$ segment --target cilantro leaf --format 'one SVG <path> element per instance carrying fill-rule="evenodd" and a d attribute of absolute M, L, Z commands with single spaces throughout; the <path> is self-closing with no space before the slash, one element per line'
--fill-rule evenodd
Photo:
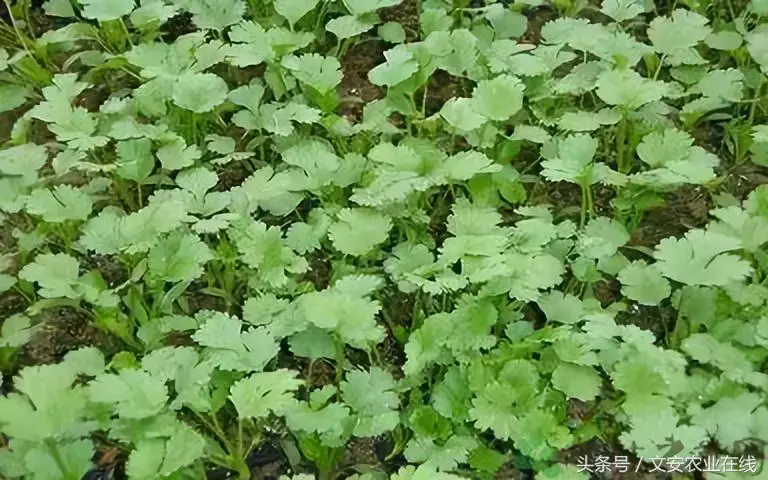
<path fill-rule="evenodd" d="M 341 395 L 345 403 L 350 406 L 357 416 L 357 420 L 354 431 L 355 436 L 376 436 L 395 428 L 398 422 L 398 414 L 396 410 L 400 403 L 398 396 L 392 391 L 396 385 L 395 381 L 389 373 L 377 367 L 372 367 L 368 372 L 356 370 L 348 373 L 345 380 L 341 384 Z"/>
<path fill-rule="evenodd" d="M 657 17 L 651 22 L 647 33 L 649 38 L 655 46 L 656 50 L 666 56 L 666 61 L 672 65 L 705 63 L 704 61 L 693 48 L 710 34 L 712 30 L 708 25 L 709 20 L 705 17 L 689 10 L 677 9 L 672 12 L 672 17 Z"/>
<path fill-rule="evenodd" d="M 26 265 L 19 273 L 19 278 L 31 282 L 36 282 L 40 288 L 39 292 L 41 296 L 48 298 L 78 298 L 79 294 L 74 287 L 78 280 L 79 272 L 79 262 L 74 258 L 65 254 L 43 254 L 37 256 L 34 262 Z"/>
<path fill-rule="evenodd" d="M 203 274 L 205 263 L 213 259 L 213 255 L 207 245 L 200 240 L 197 236 L 180 232 L 175 232 L 151 248 L 148 257 L 148 271 L 150 280 L 156 282 L 174 282 L 191 281 Z"/>
<path fill-rule="evenodd" d="M 12 347 L 16 348 L 24 345 L 29 341 L 33 334 L 37 329 L 32 326 L 29 318 L 20 314 L 15 314 L 5 319 L 0 330 L 0 347 Z"/>
<path fill-rule="evenodd" d="M 474 90 L 472 95 L 474 111 L 494 121 L 503 121 L 507 120 L 521 109 L 523 104 L 523 98 L 524 86 L 518 78 L 510 75 L 501 75 L 489 80 L 483 80 L 478 83 Z"/>
<path fill-rule="evenodd" d="M 116 414 L 124 418 L 140 419 L 154 416 L 163 410 L 168 399 L 168 391 L 162 380 L 152 376 L 148 373 L 140 370 L 123 370 L 118 374 L 105 374 L 98 377 L 88 385 L 88 394 L 91 401 L 98 403 L 112 404 Z"/>
<path fill-rule="evenodd" d="M 240 418 L 264 418 L 271 412 L 281 415 L 294 399 L 292 395 L 304 382 L 296 378 L 296 372 L 285 369 L 280 369 L 273 372 L 267 372 L 255 373 L 244 379 L 238 381 L 231 387 L 229 398 L 235 406 Z"/>
<path fill-rule="evenodd" d="M 742 248 L 738 239 L 720 234 L 712 231 L 697 230 L 688 231 L 683 239 L 667 238 L 662 240 L 656 248 L 654 255 L 657 261 L 656 268 L 665 276 L 673 280 L 689 285 L 722 285 L 741 280 L 752 272 L 752 268 L 749 263 L 741 259 L 737 255 L 724 253 Z"/>
<path fill-rule="evenodd" d="M 84 7 L 81 12 L 84 17 L 97 20 L 101 22 L 118 19 L 132 12 L 135 6 L 134 0 L 78 0 Z"/>
<path fill-rule="evenodd" d="M 623 225 L 615 220 L 604 217 L 596 217 L 589 222 L 580 234 L 576 248 L 579 253 L 584 256 L 589 258 L 596 259 L 608 258 L 616 253 L 618 249 L 629 241 L 630 236 Z"/>
<path fill-rule="evenodd" d="M 198 113 L 203 113 L 208 112 L 224 102 L 227 98 L 228 88 L 226 82 L 217 75 L 208 73 L 186 73 L 178 78 L 173 88 L 173 100 L 175 104 L 182 108 Z"/>
<path fill-rule="evenodd" d="M 387 240 L 389 231 L 393 227 L 390 218 L 372 209 L 360 208 L 342 210 L 339 214 L 336 222 L 330 226 L 328 234 L 335 248 L 345 254 L 357 256 L 364 255 L 370 251 L 377 245 Z"/>
<path fill-rule="evenodd" d="M 552 374 L 552 382 L 553 386 L 564 393 L 570 398 L 576 398 L 583 401 L 590 401 L 594 399 L 599 395 L 602 385 L 602 380 L 596 371 L 591 367 L 566 363 L 560 363 Z"/>
<path fill-rule="evenodd" d="M 384 52 L 385 59 L 385 63 L 378 65 L 368 72 L 368 77 L 371 82 L 376 85 L 392 87 L 406 80 L 418 70 L 418 63 L 411 52 L 403 46 L 399 45 L 391 49 Z"/>
<path fill-rule="evenodd" d="M 326 94 L 337 86 L 342 80 L 341 66 L 338 60 L 334 57 L 324 57 L 318 54 L 307 54 L 297 57 L 292 55 L 284 57 L 281 64 L 286 68 L 290 70 L 295 77 L 302 82 L 310 86 L 322 94 Z"/>
<path fill-rule="evenodd" d="M 638 155 L 643 162 L 649 165 L 652 169 L 630 176 L 630 182 L 651 186 L 673 186 L 685 183 L 702 184 L 714 178 L 714 169 L 719 163 L 719 158 L 698 146 L 694 146 L 692 137 L 686 133 L 675 129 L 667 129 L 662 132 L 653 132 L 645 136 L 637 148 Z"/>
<path fill-rule="evenodd" d="M 69 220 L 86 220 L 90 215 L 93 203 L 89 195 L 79 189 L 66 185 L 59 185 L 52 189 L 40 188 L 33 191 L 26 199 L 26 210 L 31 214 L 41 216 L 45 222 L 60 223 Z"/>
<path fill-rule="evenodd" d="M 634 18 L 644 12 L 645 8 L 641 0 L 604 0 L 602 3 L 601 11 L 618 22 L 622 22 Z"/>
<path fill-rule="evenodd" d="M 649 103 L 657 101 L 668 95 L 669 91 L 667 85 L 660 81 L 645 79 L 633 70 L 628 69 L 608 70 L 599 75 L 596 84 L 597 88 L 596 92 L 599 98 L 608 104 L 622 106 L 630 110 L 635 110 Z"/>
<path fill-rule="evenodd" d="M 292 28 L 299 20 L 316 6 L 319 0 L 277 0 L 274 2 L 275 10 L 288 21 Z"/>
<path fill-rule="evenodd" d="M 621 292 L 627 297 L 643 305 L 658 305 L 661 301 L 669 296 L 671 292 L 670 284 L 653 265 L 649 266 L 642 260 L 637 260 L 620 271 L 617 278 L 621 282 L 622 286 Z"/>
<path fill-rule="evenodd" d="M 201 29 L 207 29 L 222 30 L 241 21 L 246 11 L 246 5 L 244 1 L 240 0 L 183 0 L 184 8 L 190 12 L 193 16 L 193 20 L 196 26 Z"/>

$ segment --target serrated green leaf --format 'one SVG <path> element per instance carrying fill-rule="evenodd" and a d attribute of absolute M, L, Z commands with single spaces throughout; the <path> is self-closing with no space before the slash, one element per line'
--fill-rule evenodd
<path fill-rule="evenodd" d="M 134 0 L 78 0 L 84 7 L 81 12 L 85 18 L 94 19 L 101 22 L 118 19 L 132 12 L 135 6 Z M 56 11 L 61 10 L 59 6 Z"/>
<path fill-rule="evenodd" d="M 741 280 L 752 272 L 752 268 L 749 263 L 741 259 L 736 255 L 727 253 L 741 248 L 741 244 L 738 239 L 713 232 L 701 230 L 690 230 L 681 239 L 669 238 L 663 239 L 656 248 L 654 255 L 657 261 L 656 266 L 663 275 L 673 280 L 689 285 L 722 285 Z"/>
<path fill-rule="evenodd" d="M 173 87 L 173 100 L 175 104 L 182 108 L 198 113 L 203 113 L 208 112 L 224 102 L 227 98 L 228 88 L 226 82 L 217 75 L 208 73 L 186 73 L 179 77 Z"/>
<path fill-rule="evenodd" d="M 622 294 L 635 301 L 643 305 L 658 305 L 661 301 L 669 296 L 671 292 L 669 283 L 656 268 L 648 265 L 644 261 L 640 260 L 632 263 L 620 271 L 617 278 L 622 284 Z"/>
<path fill-rule="evenodd" d="M 386 61 L 370 70 L 368 74 L 368 78 L 373 84 L 383 86 L 394 86 L 406 80 L 418 70 L 418 63 L 411 52 L 406 48 L 402 46 L 396 46 L 395 48 L 385 51 L 384 54 Z"/>
<path fill-rule="evenodd" d="M 118 374 L 106 374 L 98 377 L 88 385 L 88 393 L 91 401 L 113 405 L 115 413 L 121 417 L 126 418 L 138 419 L 150 417 L 159 413 L 165 406 L 168 396 L 168 391 L 162 380 L 152 376 L 146 372 L 138 370 L 123 370 Z"/>
<path fill-rule="evenodd" d="M 33 191 L 26 200 L 26 210 L 31 214 L 41 216 L 44 221 L 52 223 L 60 223 L 69 220 L 86 220 L 90 215 L 93 203 L 89 195 L 80 190 L 67 185 L 60 185 L 50 189 L 41 188 Z"/>
<path fill-rule="evenodd" d="M 280 369 L 272 372 L 255 373 L 244 379 L 237 382 L 231 387 L 229 398 L 235 406 L 240 418 L 264 418 L 271 412 L 280 414 L 288 407 L 293 399 L 293 394 L 304 382 L 296 378 L 296 372 L 284 369 Z"/>
<path fill-rule="evenodd" d="M 274 3 L 275 10 L 288 21 L 291 26 L 295 25 L 301 18 L 309 12 L 317 5 L 319 0 L 276 0 Z"/>
<path fill-rule="evenodd" d="M 552 383 L 555 388 L 563 392 L 570 398 L 576 398 L 582 401 L 590 401 L 595 399 L 598 395 L 601 389 L 602 381 L 597 372 L 591 367 L 566 363 L 560 363 L 552 375 Z"/>
<path fill-rule="evenodd" d="M 140 183 L 146 180 L 151 174 L 155 165 L 155 160 L 151 150 L 151 140 L 145 139 L 128 140 L 117 143 L 117 154 L 118 156 L 116 172 L 120 177 Z"/>
<path fill-rule="evenodd" d="M 344 209 L 339 213 L 337 221 L 330 226 L 328 234 L 335 248 L 345 254 L 358 256 L 366 254 L 379 244 L 387 241 L 389 230 L 393 227 L 390 218 L 372 209 L 360 208 L 354 209 Z"/>

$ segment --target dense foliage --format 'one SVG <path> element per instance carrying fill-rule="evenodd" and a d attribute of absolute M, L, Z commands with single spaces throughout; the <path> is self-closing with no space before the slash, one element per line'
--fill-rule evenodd
<path fill-rule="evenodd" d="M 713 455 L 752 456 L 762 462 L 768 433 L 768 214 L 768 108 L 765 93 L 768 53 L 768 2 L 603 0 L 522 1 L 393 0 L 48 0 L 39 12 L 26 1 L 5 1 L 11 15 L 0 27 L 0 137 L 0 301 L 1 329 L 0 476 L 41 480 L 78 480 L 91 470 L 136 480 L 214 478 L 225 470 L 240 478 L 396 480 L 505 479 L 577 480 L 590 478 L 577 464 L 580 457 L 627 456 L 638 478 L 650 478 L 648 459 Z M 270 474 L 253 459 L 266 449 L 276 452 L 278 470 Z M 726 479 L 756 478 L 745 473 L 722 473 Z M 40 349 L 69 337 L 41 358 Z"/>

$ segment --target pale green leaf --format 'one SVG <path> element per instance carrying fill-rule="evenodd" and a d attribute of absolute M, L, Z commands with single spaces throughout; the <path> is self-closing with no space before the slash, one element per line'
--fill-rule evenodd
<path fill-rule="evenodd" d="M 654 255 L 657 261 L 656 266 L 663 275 L 678 282 L 689 285 L 724 285 L 741 280 L 752 272 L 750 264 L 733 254 L 727 253 L 741 248 L 741 242 L 737 239 L 711 231 L 697 230 L 689 230 L 683 238 L 677 239 L 673 237 L 663 239 L 656 248 Z"/>
<path fill-rule="evenodd" d="M 84 7 L 81 12 L 84 17 L 97 20 L 101 22 L 118 19 L 132 12 L 135 6 L 134 0 L 78 0 Z M 57 10 L 61 10 L 60 6 Z"/>
<path fill-rule="evenodd" d="M 276 0 L 274 3 L 275 10 L 288 21 L 291 26 L 295 25 L 299 20 L 316 6 L 319 0 Z"/>
<path fill-rule="evenodd" d="M 642 260 L 637 260 L 620 271 L 617 278 L 621 282 L 622 286 L 621 292 L 627 297 L 643 305 L 658 305 L 661 301 L 669 296 L 671 292 L 670 284 L 655 267 L 649 266 Z"/>
<path fill-rule="evenodd" d="M 79 189 L 66 185 L 59 185 L 52 189 L 42 188 L 34 190 L 26 199 L 26 209 L 30 214 L 41 216 L 44 221 L 52 223 L 60 223 L 69 220 L 86 220 L 90 215 L 93 203 L 89 195 Z"/>
<path fill-rule="evenodd" d="M 373 84 L 383 86 L 394 86 L 406 80 L 418 70 L 418 63 L 411 52 L 407 50 L 404 46 L 397 46 L 394 48 L 386 51 L 384 54 L 386 62 L 375 67 L 369 71 L 368 78 Z"/>
<path fill-rule="evenodd" d="M 280 369 L 272 372 L 255 373 L 244 379 L 238 381 L 231 387 L 229 397 L 236 409 L 240 418 L 265 418 L 270 412 L 281 414 L 293 399 L 293 394 L 304 382 L 296 378 L 296 372 L 285 369 Z"/>
<path fill-rule="evenodd" d="M 582 401 L 590 401 L 595 399 L 599 395 L 602 385 L 602 381 L 598 373 L 591 367 L 566 363 L 560 363 L 552 375 L 552 383 L 555 388 L 563 392 L 570 398 L 576 398 Z"/>
<path fill-rule="evenodd" d="M 88 393 L 91 401 L 112 405 L 116 414 L 124 418 L 140 419 L 150 417 L 160 413 L 165 406 L 168 396 L 168 391 L 162 380 L 143 371 L 126 369 L 117 374 L 106 374 L 98 377 L 88 385 Z"/>
<path fill-rule="evenodd" d="M 386 241 L 392 225 L 390 218 L 374 210 L 365 208 L 358 208 L 354 209 L 344 209 L 339 213 L 337 222 L 330 226 L 328 234 L 335 248 L 345 254 L 358 256 L 366 254 L 377 245 Z"/>
<path fill-rule="evenodd" d="M 209 73 L 185 73 L 177 79 L 173 89 L 173 100 L 175 104 L 182 108 L 198 113 L 204 113 L 212 110 L 223 103 L 227 98 L 228 88 L 226 82 L 217 75 Z"/>

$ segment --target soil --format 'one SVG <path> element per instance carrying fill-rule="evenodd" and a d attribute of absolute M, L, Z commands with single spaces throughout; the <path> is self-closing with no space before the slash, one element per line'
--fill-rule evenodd
<path fill-rule="evenodd" d="M 733 195 L 740 200 L 745 199 L 749 193 L 759 186 L 768 184 L 768 167 L 760 166 L 754 164 L 750 162 L 733 168 L 729 175 L 725 178 L 724 186 L 725 190 Z"/>
<path fill-rule="evenodd" d="M 368 72 L 376 66 L 384 61 L 383 51 L 388 47 L 382 42 L 375 39 L 367 39 L 354 45 L 347 53 L 341 61 L 342 66 L 343 78 L 339 88 L 339 96 L 342 100 L 339 114 L 359 122 L 362 117 L 362 109 L 365 104 L 382 97 L 384 93 L 381 88 L 371 83 L 368 79 Z"/>
<path fill-rule="evenodd" d="M 538 8 L 528 10 L 526 13 L 528 20 L 528 27 L 526 33 L 520 38 L 520 43 L 527 43 L 537 45 L 541 42 L 541 31 L 544 24 L 551 20 L 555 19 L 558 15 L 556 11 L 547 6 L 542 6 Z"/>
<path fill-rule="evenodd" d="M 703 227 L 709 219 L 709 211 L 712 206 L 710 196 L 703 187 L 685 186 L 665 195 L 665 206 L 647 212 L 638 228 L 631 232 L 632 236 L 630 243 L 634 245 L 645 246 L 651 248 L 658 244 L 661 239 L 671 236 L 680 236 L 690 229 Z"/>
<path fill-rule="evenodd" d="M 13 110 L 0 114 L 0 144 L 2 144 L 9 140 L 11 136 L 13 128 L 16 122 L 24 113 L 28 108 L 25 104 Z"/>
<path fill-rule="evenodd" d="M 86 270 L 97 269 L 101 276 L 110 288 L 114 288 L 126 282 L 130 277 L 130 273 L 126 267 L 114 256 L 108 255 L 101 255 L 95 254 L 86 258 L 81 267 Z"/>
<path fill-rule="evenodd" d="M 230 162 L 223 167 L 218 173 L 219 180 L 215 188 L 216 191 L 224 192 L 229 190 L 234 187 L 239 186 L 244 182 L 251 173 L 249 169 L 242 162 Z"/>
<path fill-rule="evenodd" d="M 162 39 L 169 43 L 173 43 L 178 38 L 189 33 L 193 33 L 197 30 L 192 20 L 192 15 L 187 12 L 181 12 L 171 18 L 166 22 L 161 31 Z"/>
<path fill-rule="evenodd" d="M 29 343 L 23 348 L 19 364 L 22 366 L 55 363 L 61 361 L 66 353 L 87 346 L 94 346 L 98 348 L 108 357 L 121 350 L 122 342 L 116 338 L 96 327 L 91 323 L 89 317 L 72 307 L 59 307 L 43 312 L 42 317 L 42 326 L 33 336 Z"/>
<path fill-rule="evenodd" d="M 466 80 L 452 75 L 442 70 L 437 70 L 430 78 L 427 90 L 426 109 L 426 116 L 429 117 L 440 111 L 445 102 L 454 97 L 466 97 L 470 94 L 469 88 L 466 84 Z M 416 98 L 422 98 L 423 94 L 423 90 L 417 93 Z"/>
<path fill-rule="evenodd" d="M 332 265 L 320 252 L 311 252 L 306 256 L 309 266 L 309 270 L 302 276 L 302 280 L 311 282 L 317 290 L 323 290 L 329 286 L 332 274 Z"/>
<path fill-rule="evenodd" d="M 20 365 L 41 364 L 59 361 L 66 353 L 86 345 L 94 345 L 109 355 L 119 350 L 121 342 L 90 324 L 90 320 L 73 308 L 61 307 L 43 313 L 43 326 L 20 354 Z M 705 225 L 712 205 L 709 192 L 699 187 L 684 187 L 664 195 L 665 205 L 647 212 L 638 228 L 632 232 L 631 245 L 654 247 L 663 237 L 683 235 L 687 230 Z M 354 44 L 342 59 L 343 78 L 338 92 L 342 102 L 338 113 L 360 121 L 364 104 L 384 97 L 384 90 L 368 81 L 368 71 L 384 61 L 383 52 L 392 46 L 373 38 Z M 348 468 L 356 465 L 385 466 L 385 459 L 392 449 L 391 439 L 387 435 L 370 439 L 354 439 L 346 446 L 339 468 Z M 578 216 L 582 193 L 577 185 L 560 182 L 537 184 L 529 193 L 536 203 L 551 203 L 555 212 Z M 617 317 L 619 323 L 636 325 L 651 331 L 661 339 L 675 322 L 672 309 L 632 306 Z M 464 80 L 438 70 L 430 80 L 426 105 L 426 116 L 435 114 L 450 97 L 469 95 L 471 91 Z M 289 463 L 275 441 L 269 441 L 249 455 L 248 463 L 257 478 L 274 479 L 289 471 Z M 741 200 L 758 185 L 768 184 L 768 169 L 747 164 L 734 168 L 725 181 L 723 188 Z M 108 446 L 101 448 L 95 459 L 97 468 L 84 477 L 89 480 L 124 479 L 124 454 Z M 379 11 L 382 21 L 397 21 L 404 26 L 408 42 L 419 37 L 418 0 L 405 0 L 401 5 Z M 120 284 L 131 274 L 120 262 L 109 256 L 95 255 L 87 258 L 83 265 L 87 269 L 97 269 L 111 288 Z M 580 457 L 627 455 L 621 447 L 594 440 L 559 453 L 558 460 L 576 464 Z M 452 203 L 451 191 L 439 191 L 431 202 L 434 206 L 429 229 L 439 246 L 447 234 L 445 224 Z M 520 42 L 536 44 L 541 42 L 541 27 L 558 15 L 555 10 L 547 6 L 527 9 L 528 29 Z M 227 311 L 226 301 L 202 292 L 205 282 L 191 285 L 187 297 L 190 314 L 204 309 Z M 414 300 L 405 294 L 387 298 L 383 307 L 396 324 L 410 326 Z M 398 369 L 406 362 L 402 346 L 389 331 L 385 341 L 376 346 L 379 357 L 392 367 L 394 376 L 402 375 Z M 336 375 L 332 362 L 320 360 L 313 363 L 311 374 L 307 362 L 297 366 L 312 387 L 332 384 Z M 307 256 L 311 269 L 304 277 L 318 289 L 325 289 L 330 282 L 331 267 L 328 261 L 318 254 Z M 232 162 L 221 169 L 216 190 L 223 191 L 240 185 L 251 172 L 242 162 Z M 182 35 L 196 31 L 190 13 L 175 15 L 163 28 L 163 40 L 171 42 Z M 28 306 L 22 296 L 14 292 L 0 294 L 0 319 L 22 311 Z M 94 111 L 114 90 L 108 86 L 98 86 L 85 92 L 77 104 Z M 595 214 L 611 216 L 612 189 L 594 186 Z M 605 305 L 620 297 L 620 285 L 614 280 L 595 285 L 595 295 Z M 23 108 L 0 115 L 0 144 L 8 139 L 14 123 L 24 112 Z M 496 474 L 495 479 L 506 480 L 532 477 L 529 471 L 519 471 L 511 461 Z M 258 69 L 235 69 L 234 77 L 239 84 L 264 72 Z M 600 477 L 606 479 L 653 479 L 662 477 L 642 472 Z M 45 127 L 34 121 L 31 132 L 32 138 L 46 141 L 52 138 Z M 525 308 L 526 317 L 541 327 L 543 316 L 534 303 Z M 704 132 L 696 138 L 705 144 L 718 145 L 717 134 Z M 191 342 L 187 333 L 169 338 L 169 345 L 185 345 Z M 228 471 L 210 470 L 208 479 L 228 478 Z M 572 405 L 571 413 L 577 417 L 584 405 Z M 663 9 L 674 2 L 656 2 Z M 748 0 L 733 0 L 734 6 L 744 3 Z M 401 463 L 402 458 L 397 456 L 391 464 Z"/>
<path fill-rule="evenodd" d="M 403 0 L 400 4 L 395 6 L 386 8 L 379 10 L 379 17 L 384 22 L 399 22 L 403 27 L 406 34 L 406 42 L 410 42 L 417 41 L 420 33 L 419 14 L 419 0 Z"/>
<path fill-rule="evenodd" d="M 208 310 L 222 312 L 227 312 L 228 309 L 226 300 L 218 296 L 211 295 L 202 291 L 208 285 L 203 281 L 197 281 L 192 283 L 187 291 L 186 299 L 189 309 L 189 314 L 192 315 L 202 310 Z"/>

